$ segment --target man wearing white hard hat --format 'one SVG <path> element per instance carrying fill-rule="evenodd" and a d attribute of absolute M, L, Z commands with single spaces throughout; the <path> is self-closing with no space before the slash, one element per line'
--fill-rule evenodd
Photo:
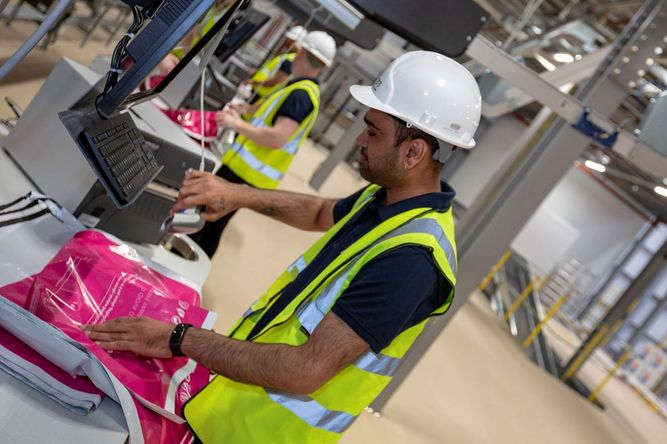
<path fill-rule="evenodd" d="M 307 138 L 318 115 L 320 103 L 320 92 L 317 78 L 324 69 L 332 64 L 336 51 L 336 45 L 334 39 L 323 31 L 312 31 L 304 38 L 292 64 L 290 80 L 281 88 L 251 105 L 238 108 L 229 108 L 216 113 L 216 122 L 222 127 L 233 128 L 237 135 L 233 145 L 222 158 L 223 167 L 218 170 L 217 175 L 231 182 L 246 184 L 259 188 L 270 189 L 277 188 L 303 141 Z M 191 236 L 211 258 L 216 253 L 223 231 L 235 212 L 230 212 L 220 219 L 207 223 L 201 231 Z"/>
<path fill-rule="evenodd" d="M 361 148 L 360 172 L 371 184 L 348 198 L 337 200 L 290 192 L 262 190 L 230 184 L 208 173 L 196 172 L 185 178 L 175 210 L 201 205 L 207 207 L 203 217 L 212 220 L 240 207 L 249 208 L 301 229 L 326 231 L 323 237 L 294 262 L 250 308 L 226 336 L 199 329 L 167 324 L 143 318 L 115 320 L 90 332 L 104 347 L 134 351 L 141 355 L 166 357 L 180 353 L 211 368 L 218 376 L 184 406 L 184 415 L 191 429 L 202 442 L 285 443 L 334 443 L 389 383 L 405 355 L 430 318 L 444 314 L 452 302 L 456 280 L 456 249 L 451 203 L 455 192 L 440 179 L 442 167 L 453 147 L 472 148 L 481 110 L 480 92 L 473 76 L 459 63 L 433 52 L 417 51 L 397 57 L 372 86 L 355 86 L 350 90 L 354 98 L 371 108 L 364 117 L 368 127 L 356 139 Z M 113 331 L 123 331 L 123 344 L 114 343 Z"/>
<path fill-rule="evenodd" d="M 251 84 L 255 100 L 259 100 L 269 95 L 283 87 L 286 84 L 291 73 L 292 63 L 296 56 L 297 51 L 300 47 L 302 42 L 309 32 L 303 27 L 298 25 L 289 29 L 285 34 L 284 40 L 281 46 L 277 50 L 277 55 L 266 62 L 258 69 L 250 74 L 253 76 L 244 83 Z"/>

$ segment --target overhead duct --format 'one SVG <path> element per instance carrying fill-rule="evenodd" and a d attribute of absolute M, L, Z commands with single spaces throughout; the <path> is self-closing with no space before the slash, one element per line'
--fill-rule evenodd
<path fill-rule="evenodd" d="M 312 16 L 310 29 L 322 29 L 332 34 L 339 42 L 350 41 L 365 49 L 374 49 L 381 39 L 386 29 L 400 36 L 420 48 L 439 52 L 450 57 L 457 57 L 463 54 L 488 18 L 487 12 L 471 0 L 422 0 L 418 2 L 410 2 L 403 0 L 278 0 L 277 4 L 303 25 Z"/>
<path fill-rule="evenodd" d="M 472 0 L 423 0 L 416 2 L 401 0 L 347 0 L 351 4 L 370 18 L 394 33 L 404 38 L 422 49 L 435 51 L 451 57 L 457 57 L 463 54 L 488 18 L 488 13 Z"/>
<path fill-rule="evenodd" d="M 332 5 L 338 2 L 334 0 L 277 0 L 276 4 L 303 26 L 311 19 L 308 30 L 324 30 L 333 36 L 339 44 L 349 41 L 365 49 L 371 50 L 375 48 L 383 37 L 385 30 L 379 25 L 366 17 L 360 17 L 358 23 L 355 21 L 356 14 L 348 10 L 341 4 L 342 9 L 334 9 Z"/>

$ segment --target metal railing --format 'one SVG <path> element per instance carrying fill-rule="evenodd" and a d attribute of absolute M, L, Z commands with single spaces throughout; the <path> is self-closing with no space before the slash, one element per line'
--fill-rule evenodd
<path fill-rule="evenodd" d="M 613 339 L 617 344 L 620 340 L 614 336 L 637 306 L 638 300 L 627 308 L 626 314 L 611 325 L 602 325 L 580 356 L 566 368 L 562 367 L 549 343 L 550 335 L 563 341 L 567 341 L 549 327 L 549 322 L 554 318 L 567 329 L 579 336 L 587 333 L 576 317 L 576 303 L 589 286 L 593 284 L 594 277 L 584 267 L 579 267 L 579 276 L 572 275 L 564 286 L 561 270 L 573 268 L 561 265 L 548 275 L 511 250 L 506 250 L 479 285 L 479 289 L 489 300 L 491 308 L 507 325 L 510 333 L 525 352 L 536 364 L 573 388 L 593 403 L 600 406 L 599 398 L 603 390 L 614 377 L 621 376 L 652 411 L 667 418 L 667 409 L 664 404 L 654 393 L 632 379 L 626 371 L 627 367 L 638 355 L 630 344 L 618 344 L 622 350 L 616 360 L 600 355 L 593 362 L 604 373 L 591 390 L 576 379 L 576 375 L 587 359 Z M 657 347 L 664 348 L 667 344 L 667 338 Z"/>

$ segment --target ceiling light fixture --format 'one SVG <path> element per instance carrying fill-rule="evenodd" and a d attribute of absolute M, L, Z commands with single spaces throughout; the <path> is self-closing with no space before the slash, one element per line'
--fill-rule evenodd
<path fill-rule="evenodd" d="M 603 173 L 606 171 L 606 167 L 603 165 L 599 163 L 589 160 L 585 160 L 584 164 L 587 168 Z"/>
<path fill-rule="evenodd" d="M 558 62 L 561 63 L 572 63 L 575 59 L 575 57 L 570 54 L 566 53 L 557 53 L 553 54 L 553 59 Z"/>
<path fill-rule="evenodd" d="M 317 0 L 317 3 L 321 4 L 325 8 L 334 16 L 344 24 L 344 25 L 353 30 L 357 28 L 364 17 L 363 14 L 356 9 L 345 0 Z"/>
<path fill-rule="evenodd" d="M 535 59 L 545 68 L 549 71 L 552 72 L 556 70 L 556 66 L 550 62 L 540 54 L 535 54 Z"/>

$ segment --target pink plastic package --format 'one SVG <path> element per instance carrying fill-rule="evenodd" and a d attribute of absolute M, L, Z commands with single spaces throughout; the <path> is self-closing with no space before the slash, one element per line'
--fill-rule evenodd
<path fill-rule="evenodd" d="M 39 274 L 0 289 L 0 294 L 56 327 L 91 351 L 100 361 L 135 397 L 142 405 L 148 407 L 152 412 L 137 406 L 137 412 L 141 420 L 142 432 L 146 442 L 177 443 L 188 436 L 187 429 L 179 415 L 184 403 L 209 381 L 209 370 L 186 358 L 156 359 L 139 357 L 131 353 L 105 351 L 87 337 L 79 326 L 86 324 L 96 324 L 121 316 L 145 316 L 173 323 L 186 322 L 202 328 L 212 328 L 217 315 L 199 307 L 200 296 L 197 290 L 183 281 L 172 278 L 143 262 L 130 247 L 115 242 L 100 231 L 88 230 L 78 233 L 68 242 Z"/>
<path fill-rule="evenodd" d="M 203 118 L 200 110 L 174 109 L 162 109 L 162 112 L 173 121 L 179 125 L 187 135 L 198 141 L 201 140 L 201 128 L 203 122 L 204 128 L 204 142 L 212 142 L 217 137 L 218 129 L 215 119 L 215 111 L 204 111 Z"/>

